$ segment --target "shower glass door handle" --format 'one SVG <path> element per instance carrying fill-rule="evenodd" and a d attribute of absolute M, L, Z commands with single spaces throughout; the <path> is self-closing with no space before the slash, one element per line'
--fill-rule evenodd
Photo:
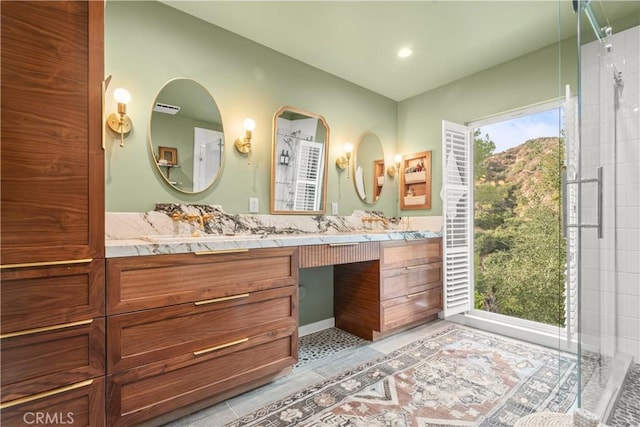
<path fill-rule="evenodd" d="M 603 167 L 601 166 L 596 169 L 597 174 L 596 178 L 576 180 L 567 180 L 566 173 L 562 174 L 563 195 L 567 195 L 567 189 L 568 185 L 579 185 L 594 183 L 597 185 L 597 217 L 595 223 L 567 224 L 569 204 L 565 197 L 562 197 L 563 217 L 563 236 L 566 237 L 566 229 L 579 227 L 586 228 L 597 228 L 597 236 L 600 240 L 603 236 Z"/>

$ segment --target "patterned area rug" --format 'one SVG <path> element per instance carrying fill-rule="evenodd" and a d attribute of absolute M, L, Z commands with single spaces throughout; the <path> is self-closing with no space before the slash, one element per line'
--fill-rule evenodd
<path fill-rule="evenodd" d="M 575 357 L 544 348 L 526 344 L 457 325 L 408 345 L 393 353 L 310 387 L 228 424 L 227 427 L 250 427 L 318 426 L 339 427 L 511 426 L 518 419 L 533 412 L 542 411 L 566 412 L 575 401 L 577 376 Z"/>

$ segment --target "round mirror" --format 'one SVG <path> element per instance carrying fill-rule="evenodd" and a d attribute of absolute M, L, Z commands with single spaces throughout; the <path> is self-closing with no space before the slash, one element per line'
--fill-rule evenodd
<path fill-rule="evenodd" d="M 384 154 L 382 144 L 376 133 L 366 132 L 360 138 L 354 151 L 354 157 L 352 163 L 352 167 L 353 181 L 356 188 L 356 192 L 361 200 L 368 204 L 375 204 L 380 196 L 385 179 L 385 173 Z"/>
<path fill-rule="evenodd" d="M 161 89 L 155 99 L 152 108 L 149 127 L 150 145 L 151 153 L 159 171 L 165 181 L 177 190 L 186 193 L 197 193 L 205 190 L 211 186 L 219 175 L 224 161 L 224 138 L 222 121 L 219 109 L 210 93 L 199 82 L 186 78 L 176 78 L 166 83 Z"/>
<path fill-rule="evenodd" d="M 324 118 L 320 115 L 288 107 L 281 107 L 274 115 L 272 149 L 270 213 L 275 214 L 291 213 L 302 214 L 320 214 L 325 212 L 327 174 L 326 174 L 329 146 L 329 128 Z"/>

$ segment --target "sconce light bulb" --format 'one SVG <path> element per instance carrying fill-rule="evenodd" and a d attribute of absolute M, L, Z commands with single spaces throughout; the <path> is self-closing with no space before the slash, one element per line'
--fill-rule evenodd
<path fill-rule="evenodd" d="M 394 157 L 394 162 L 397 164 L 401 163 L 402 159 L 402 155 L 400 154 L 396 154 Z"/>
<path fill-rule="evenodd" d="M 351 153 L 353 150 L 353 144 L 349 142 L 344 145 L 344 149 L 345 153 Z"/>
<path fill-rule="evenodd" d="M 115 88 L 113 95 L 115 99 L 118 103 L 126 104 L 130 102 L 131 98 L 131 94 L 126 89 L 122 88 L 117 88 L 116 90 Z"/>
<path fill-rule="evenodd" d="M 256 124 L 255 120 L 251 119 L 252 118 L 248 118 L 243 121 L 243 127 L 245 131 L 251 131 L 251 132 L 255 130 Z"/>

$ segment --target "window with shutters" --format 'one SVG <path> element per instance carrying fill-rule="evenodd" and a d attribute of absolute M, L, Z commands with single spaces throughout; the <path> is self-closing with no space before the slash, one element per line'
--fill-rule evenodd
<path fill-rule="evenodd" d="M 572 278 L 573 264 L 571 230 L 567 239 L 563 236 L 562 217 L 563 197 L 575 205 L 575 197 L 571 199 L 572 188 L 562 189 L 562 172 L 572 159 L 568 153 L 565 160 L 564 106 L 559 100 L 464 126 L 443 121 L 443 177 L 444 255 L 446 262 L 444 316 L 463 312 L 497 314 L 574 330 L 576 301 Z"/>

